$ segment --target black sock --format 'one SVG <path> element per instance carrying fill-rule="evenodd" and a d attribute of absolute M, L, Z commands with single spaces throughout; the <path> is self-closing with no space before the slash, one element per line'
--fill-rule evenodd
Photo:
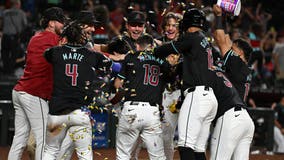
<path fill-rule="evenodd" d="M 194 160 L 194 153 L 193 149 L 186 147 L 178 147 L 180 158 L 180 160 Z"/>
<path fill-rule="evenodd" d="M 195 160 L 206 160 L 206 157 L 204 152 L 194 152 Z"/>

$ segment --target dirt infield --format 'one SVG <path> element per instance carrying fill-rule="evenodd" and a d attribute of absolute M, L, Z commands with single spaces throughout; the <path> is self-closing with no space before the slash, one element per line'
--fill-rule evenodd
<path fill-rule="evenodd" d="M 115 160 L 115 149 L 111 148 L 107 148 L 109 149 L 98 149 L 94 150 L 94 160 Z M 284 155 L 251 155 L 250 158 L 250 160 L 284 160 Z M 0 147 L 0 160 L 7 160 L 8 150 L 9 152 L 9 147 Z M 148 160 L 147 152 L 146 150 L 142 150 L 139 156 L 139 160 Z M 28 152 L 24 152 L 22 160 L 29 160 L 27 153 Z M 174 160 L 178 160 L 179 158 L 178 152 L 176 150 Z M 74 154 L 72 160 L 78 160 Z"/>
<path fill-rule="evenodd" d="M 115 150 L 113 149 L 99 149 L 94 151 L 94 160 L 115 160 Z M 284 160 L 284 155 L 251 155 L 250 158 L 250 160 Z M 145 150 L 144 150 L 140 153 L 139 158 L 139 160 L 147 160 L 149 159 L 147 155 L 147 151 Z M 179 158 L 178 151 L 175 151 L 175 155 L 174 160 L 179 160 Z M 78 160 L 76 159 L 75 159 L 73 160 Z"/>

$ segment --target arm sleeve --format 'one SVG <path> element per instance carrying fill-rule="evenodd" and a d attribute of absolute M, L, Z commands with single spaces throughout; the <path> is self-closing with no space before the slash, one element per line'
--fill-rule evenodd
<path fill-rule="evenodd" d="M 112 64 L 113 64 L 112 60 L 108 58 L 102 54 L 96 52 L 93 54 L 91 54 L 95 56 L 94 58 L 90 58 L 92 59 L 96 62 L 93 62 L 95 68 L 101 71 L 101 72 L 108 73 L 111 71 Z"/>
<path fill-rule="evenodd" d="M 154 49 L 154 55 L 160 58 L 164 58 L 171 54 L 176 54 L 183 53 L 187 48 L 188 50 L 188 42 L 189 41 L 180 39 L 177 41 L 172 41 L 168 43 L 165 43 L 165 44 Z"/>

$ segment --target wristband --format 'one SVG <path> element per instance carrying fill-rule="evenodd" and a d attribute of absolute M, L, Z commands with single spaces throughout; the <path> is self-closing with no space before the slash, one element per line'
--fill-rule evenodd
<path fill-rule="evenodd" d="M 215 20 L 216 24 L 214 25 L 216 25 L 216 29 L 223 29 L 222 18 L 222 16 L 216 16 L 215 19 L 216 17 L 216 22 Z"/>

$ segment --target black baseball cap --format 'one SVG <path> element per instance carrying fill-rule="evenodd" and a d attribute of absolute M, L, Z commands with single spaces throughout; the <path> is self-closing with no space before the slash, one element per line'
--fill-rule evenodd
<path fill-rule="evenodd" d="M 47 9 L 46 9 L 43 14 L 42 18 L 47 22 L 51 20 L 55 20 L 59 22 L 64 24 L 66 22 L 67 18 L 65 17 L 63 9 L 62 9 L 58 7 L 52 7 Z"/>
<path fill-rule="evenodd" d="M 93 25 L 96 26 L 102 24 L 98 21 L 97 21 L 93 13 L 94 12 L 88 11 L 80 11 L 76 18 L 76 21 L 81 24 Z"/>
<path fill-rule="evenodd" d="M 127 19 L 127 23 L 135 23 L 144 24 L 146 21 L 146 16 L 143 12 L 137 11 L 133 11 L 128 15 Z"/>

